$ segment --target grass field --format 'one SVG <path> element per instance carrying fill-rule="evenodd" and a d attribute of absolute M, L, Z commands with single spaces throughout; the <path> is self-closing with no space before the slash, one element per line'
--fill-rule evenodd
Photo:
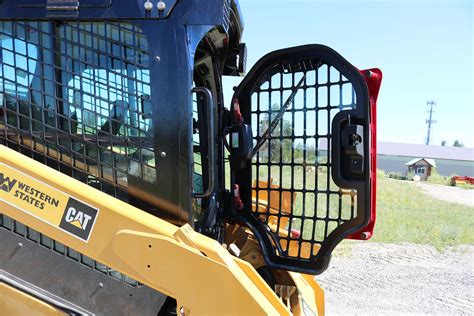
<path fill-rule="evenodd" d="M 430 244 L 440 249 L 447 246 L 463 244 L 474 244 L 474 234 L 471 229 L 474 225 L 474 208 L 459 204 L 440 201 L 426 195 L 412 182 L 389 179 L 385 178 L 383 172 L 379 172 L 378 177 L 377 208 L 377 220 L 373 237 L 371 240 L 377 242 Z M 301 215 L 302 211 L 308 216 L 314 216 L 314 206 L 316 202 L 318 216 L 323 217 L 348 219 L 355 210 L 354 205 L 353 192 L 344 190 L 339 194 L 332 193 L 328 194 L 299 193 L 295 195 L 293 215 Z M 285 189 L 293 187 L 297 189 L 305 188 L 313 191 L 316 186 L 321 190 L 338 191 L 339 189 L 332 181 L 330 176 L 324 168 L 315 172 L 306 171 L 295 168 L 293 179 L 290 168 L 281 170 L 277 167 L 271 167 L 271 177 L 275 184 Z M 303 221 L 295 219 L 291 227 L 303 232 L 304 238 L 312 238 L 320 240 L 337 226 L 337 222 L 329 222 L 329 226 L 325 227 L 324 222 L 317 221 L 315 226 L 311 220 Z M 259 172 L 260 179 L 267 180 L 269 170 L 262 167 Z"/>
<path fill-rule="evenodd" d="M 405 242 L 434 245 L 440 249 L 450 245 L 467 244 L 474 244 L 474 208 L 455 203 L 443 202 L 432 198 L 422 193 L 419 188 L 407 181 L 392 180 L 379 177 L 378 182 L 377 211 L 377 221 L 372 241 L 381 242 Z"/>

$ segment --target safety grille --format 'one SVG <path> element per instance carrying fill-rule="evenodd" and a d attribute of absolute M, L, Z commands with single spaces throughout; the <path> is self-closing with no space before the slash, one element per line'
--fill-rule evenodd
<path fill-rule="evenodd" d="M 231 18 L 230 19 L 231 11 L 231 2 L 230 0 L 226 0 L 224 1 L 223 12 L 223 26 L 225 31 L 228 32 L 230 26 L 230 22 Z"/>
<path fill-rule="evenodd" d="M 144 187 L 143 183 L 152 184 L 156 182 L 155 156 L 153 149 L 150 76 L 147 39 L 138 27 L 128 22 L 22 22 L 0 21 L 0 142 L 22 153 L 111 195 L 127 201 L 129 184 L 133 181 L 135 186 Z"/>
<path fill-rule="evenodd" d="M 198 104 L 198 95 L 195 93 L 193 93 L 193 98 L 192 102 L 193 108 L 193 169 L 193 192 L 203 192 L 203 174 L 202 157 L 200 145 L 199 121 Z M 199 218 L 203 215 L 202 200 L 200 199 L 192 199 L 194 216 Z"/>
<path fill-rule="evenodd" d="M 271 77 L 267 76 L 255 86 L 251 94 L 251 119 L 255 146 L 259 149 L 252 160 L 252 172 L 253 186 L 252 199 L 254 216 L 266 225 L 277 250 L 277 256 L 285 258 L 309 259 L 317 254 L 322 244 L 334 230 L 345 222 L 357 216 L 356 190 L 343 190 L 333 182 L 331 172 L 332 167 L 331 152 L 332 120 L 340 111 L 356 109 L 356 96 L 352 83 L 335 68 L 322 61 L 303 60 L 296 63 L 281 65 L 271 71 Z M 265 137 L 268 141 L 262 142 Z"/>
<path fill-rule="evenodd" d="M 21 223 L 3 214 L 0 214 L 0 228 L 8 230 L 31 241 L 51 250 L 57 253 L 65 256 L 79 263 L 106 275 L 123 283 L 133 287 L 141 286 L 142 284 L 135 280 L 113 269 L 90 258 L 68 247 Z"/>

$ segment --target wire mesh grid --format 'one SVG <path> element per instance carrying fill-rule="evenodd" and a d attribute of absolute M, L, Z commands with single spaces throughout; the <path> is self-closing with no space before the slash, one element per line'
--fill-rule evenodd
<path fill-rule="evenodd" d="M 41 246 L 50 249 L 55 252 L 63 255 L 79 263 L 97 271 L 107 275 L 112 278 L 113 278 L 133 287 L 141 286 L 142 284 L 135 280 L 99 262 L 76 251 L 57 241 L 52 239 L 41 233 L 5 215 L 0 214 L 0 229 L 5 229 Z"/>
<path fill-rule="evenodd" d="M 356 97 L 352 84 L 335 68 L 322 62 L 318 67 L 304 71 L 293 72 L 288 69 L 305 69 L 305 62 L 301 61 L 297 66 L 282 65 L 272 76 L 265 79 L 253 91 L 251 97 L 251 118 L 254 137 L 254 144 L 258 144 L 275 119 L 279 123 L 256 154 L 252 162 L 253 192 L 252 190 L 253 214 L 266 225 L 278 250 L 278 256 L 302 259 L 309 259 L 317 254 L 324 240 L 341 224 L 357 216 L 356 201 L 356 191 L 340 188 L 332 181 L 331 172 L 331 122 L 335 115 L 342 111 L 356 108 Z M 281 109 L 287 104 L 287 109 Z"/>
<path fill-rule="evenodd" d="M 193 125 L 193 192 L 203 192 L 203 174 L 202 157 L 200 145 L 199 117 L 198 108 L 198 97 L 199 97 L 197 93 L 193 93 L 192 105 Z M 196 217 L 202 216 L 203 209 L 201 204 L 203 200 L 199 199 L 192 199 L 193 211 Z"/>
<path fill-rule="evenodd" d="M 0 142 L 77 179 L 124 200 L 128 200 L 127 189 L 131 177 L 151 183 L 156 183 L 155 155 L 153 149 L 150 76 L 147 38 L 137 26 L 126 22 L 36 22 L 0 21 Z"/>

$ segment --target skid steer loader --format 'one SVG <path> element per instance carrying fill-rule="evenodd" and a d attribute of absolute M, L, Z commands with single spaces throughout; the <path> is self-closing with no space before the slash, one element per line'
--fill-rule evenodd
<path fill-rule="evenodd" d="M 0 315 L 324 315 L 324 295 L 314 278 L 327 268 L 332 251 L 343 238 L 370 239 L 375 221 L 376 101 L 382 77 L 380 69 L 358 70 L 332 49 L 321 45 L 308 45 L 273 51 L 259 60 L 235 89 L 231 105 L 224 106 L 222 76 L 245 76 L 246 46 L 241 41 L 243 22 L 238 0 L 0 0 Z"/>

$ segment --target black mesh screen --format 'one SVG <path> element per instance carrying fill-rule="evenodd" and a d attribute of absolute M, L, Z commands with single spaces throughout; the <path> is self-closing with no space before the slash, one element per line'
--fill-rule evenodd
<path fill-rule="evenodd" d="M 80 253 L 57 241 L 52 239 L 41 233 L 5 215 L 0 214 L 0 229 L 5 229 L 23 237 L 46 248 L 50 249 L 55 252 L 63 255 L 79 263 L 89 267 L 99 272 L 106 274 L 111 277 L 133 287 L 141 286 L 142 284 L 135 280 L 95 260 Z"/>
<path fill-rule="evenodd" d="M 138 27 L 126 22 L 22 22 L 0 21 L 0 142 L 73 177 L 117 197 L 127 200 L 127 188 L 131 181 L 139 181 L 152 184 L 156 182 L 155 158 L 153 147 L 151 116 L 151 95 L 148 48 L 147 40 Z"/>
<path fill-rule="evenodd" d="M 343 190 L 333 182 L 331 174 L 332 163 L 330 150 L 332 132 L 331 123 L 335 115 L 341 111 L 356 109 L 356 97 L 352 84 L 336 68 L 329 66 L 323 62 L 309 67 L 311 61 L 303 61 L 291 65 L 281 65 L 271 71 L 271 75 L 256 85 L 251 94 L 251 119 L 255 145 L 260 144 L 259 149 L 252 161 L 252 174 L 253 184 L 252 199 L 254 215 L 268 227 L 278 250 L 278 256 L 308 259 L 318 253 L 320 246 L 332 231 L 344 222 L 357 216 L 356 190 Z M 262 138 L 273 124 L 278 123 L 266 142 L 262 143 Z M 300 69 L 295 72 L 290 69 Z"/>
<path fill-rule="evenodd" d="M 202 157 L 200 145 L 199 117 L 198 102 L 199 94 L 193 93 L 193 98 L 192 102 L 193 108 L 193 169 L 193 192 L 204 192 L 203 178 L 203 174 Z M 202 201 L 201 199 L 192 199 L 193 206 L 194 216 L 199 218 L 203 215 L 202 212 L 203 210 L 201 205 Z"/>

